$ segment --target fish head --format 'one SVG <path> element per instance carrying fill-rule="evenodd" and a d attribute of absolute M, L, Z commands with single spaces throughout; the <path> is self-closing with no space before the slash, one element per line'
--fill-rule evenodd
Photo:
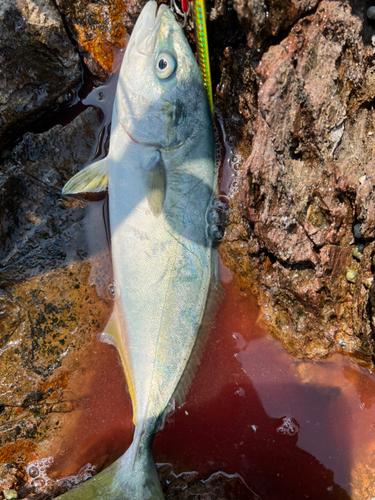
<path fill-rule="evenodd" d="M 118 122 L 135 142 L 159 148 L 174 148 L 179 146 L 192 136 L 196 135 L 205 124 L 209 111 L 208 103 L 202 76 L 194 56 L 185 36 L 171 11 L 163 3 L 158 10 L 156 2 L 151 0 L 144 7 L 135 25 L 126 50 L 120 73 L 115 102 Z"/>

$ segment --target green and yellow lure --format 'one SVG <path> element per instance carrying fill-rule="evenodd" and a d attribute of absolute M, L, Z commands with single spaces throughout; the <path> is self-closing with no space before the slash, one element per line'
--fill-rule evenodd
<path fill-rule="evenodd" d="M 171 10 L 175 9 L 178 14 L 184 17 L 184 22 L 183 26 L 185 28 L 190 11 L 191 5 L 193 5 L 193 19 L 199 66 L 201 70 L 208 98 L 211 111 L 213 114 L 213 104 L 212 85 L 210 67 L 208 41 L 206 19 L 206 13 L 205 0 L 181 0 L 181 11 L 176 4 L 176 0 L 171 0 Z"/>
<path fill-rule="evenodd" d="M 210 66 L 207 30 L 206 21 L 206 13 L 205 0 L 195 0 L 192 2 L 193 6 L 193 17 L 195 34 L 197 47 L 198 61 L 203 77 L 208 97 L 211 112 L 213 113 L 213 101 L 212 86 Z"/>

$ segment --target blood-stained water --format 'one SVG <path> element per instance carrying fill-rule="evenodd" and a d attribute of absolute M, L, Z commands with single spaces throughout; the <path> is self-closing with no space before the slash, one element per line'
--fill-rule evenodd
<path fill-rule="evenodd" d="M 239 289 L 228 270 L 221 265 L 221 283 L 225 292 L 208 337 L 192 384 L 183 405 L 170 415 L 154 442 L 155 462 L 172 464 L 175 473 L 197 471 L 203 480 L 218 471 L 240 475 L 248 486 L 264 500 L 368 498 L 358 493 L 367 480 L 371 480 L 371 462 L 375 455 L 375 376 L 338 354 L 325 361 L 317 362 L 295 360 L 283 350 L 279 342 L 268 336 L 257 322 L 259 311 L 255 297 L 249 292 Z M 133 430 L 130 399 L 116 350 L 94 338 L 83 357 L 82 372 L 74 374 L 71 390 L 76 391 L 79 416 L 60 446 L 52 469 L 54 477 L 63 477 L 75 473 L 88 462 L 103 467 L 121 455 L 131 442 Z M 83 376 L 86 381 L 83 391 L 80 382 Z"/>

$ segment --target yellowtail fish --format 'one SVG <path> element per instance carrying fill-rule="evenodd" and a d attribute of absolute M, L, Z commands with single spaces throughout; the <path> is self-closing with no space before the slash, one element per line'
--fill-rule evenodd
<path fill-rule="evenodd" d="M 82 170 L 65 185 L 62 193 L 97 192 L 108 188 L 112 259 L 115 279 L 119 292 L 112 315 L 104 333 L 105 340 L 116 345 L 122 360 L 132 400 L 135 431 L 132 445 L 122 457 L 95 477 L 61 496 L 61 500 L 141 500 L 150 499 L 161 500 L 163 496 L 151 450 L 153 437 L 184 386 L 188 363 L 201 325 L 211 279 L 211 242 L 207 232 L 206 213 L 212 199 L 215 183 L 215 158 L 211 114 L 201 73 L 185 37 L 172 12 L 164 4 L 158 9 L 155 1 L 149 1 L 141 12 L 129 41 L 121 68 L 114 104 L 109 152 L 107 157 Z"/>

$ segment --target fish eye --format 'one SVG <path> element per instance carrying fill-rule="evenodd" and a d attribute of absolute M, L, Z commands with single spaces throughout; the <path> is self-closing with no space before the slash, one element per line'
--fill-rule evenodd
<path fill-rule="evenodd" d="M 167 53 L 162 53 L 157 57 L 156 64 L 156 74 L 159 79 L 165 79 L 172 75 L 172 74 L 176 69 L 177 64 L 175 59 L 171 55 Z"/>

